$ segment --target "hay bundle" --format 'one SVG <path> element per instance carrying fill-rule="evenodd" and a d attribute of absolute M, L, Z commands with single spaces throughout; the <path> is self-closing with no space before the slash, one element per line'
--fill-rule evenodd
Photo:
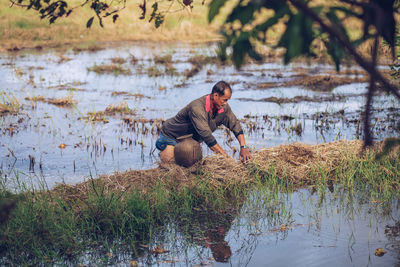
<path fill-rule="evenodd" d="M 261 170 L 268 171 L 272 165 L 279 177 L 285 175 L 297 183 L 302 182 L 307 182 L 312 171 L 319 167 L 324 169 L 330 172 L 336 168 L 344 159 L 357 155 L 362 150 L 362 141 L 357 140 L 351 141 L 342 140 L 329 143 L 321 144 L 313 146 L 301 143 L 296 143 L 260 150 L 255 153 L 252 161 L 255 166 Z"/>

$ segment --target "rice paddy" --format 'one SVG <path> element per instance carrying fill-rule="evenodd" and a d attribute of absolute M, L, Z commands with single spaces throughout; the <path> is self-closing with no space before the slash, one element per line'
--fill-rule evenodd
<path fill-rule="evenodd" d="M 362 111 L 367 83 L 365 75 L 360 69 L 350 66 L 336 75 L 330 65 L 294 63 L 286 67 L 275 61 L 262 64 L 250 63 L 240 70 L 218 61 L 213 45 L 177 45 L 131 44 L 119 47 L 113 46 L 91 51 L 72 49 L 61 54 L 57 51 L 25 51 L 0 55 L 2 90 L 0 125 L 1 230 L 0 243 L 0 264 L 31 265 L 120 265 L 124 266 L 169 265 L 187 266 L 194 265 L 230 264 L 235 266 L 272 264 L 295 265 L 392 265 L 398 262 L 398 194 L 400 169 L 398 149 L 378 160 L 375 155 L 384 139 L 398 136 L 400 130 L 398 101 L 378 91 L 374 100 L 372 123 L 377 146 L 362 152 Z M 233 159 L 216 157 L 203 145 L 204 160 L 190 168 L 160 164 L 158 153 L 154 146 L 163 122 L 192 100 L 208 93 L 215 82 L 222 79 L 232 84 L 233 94 L 229 103 L 241 123 L 254 158 L 247 164 L 238 163 L 238 145 L 231 131 L 221 128 L 214 133 L 218 141 Z M 124 70 L 124 75 L 117 75 L 114 71 L 94 72 L 92 66 L 117 66 Z"/>

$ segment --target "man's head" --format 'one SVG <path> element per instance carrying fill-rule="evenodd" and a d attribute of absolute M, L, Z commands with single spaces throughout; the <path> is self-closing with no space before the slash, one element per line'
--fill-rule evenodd
<path fill-rule="evenodd" d="M 226 105 L 232 94 L 232 90 L 230 86 L 227 82 L 223 81 L 219 81 L 213 86 L 211 94 L 211 97 L 213 108 L 218 109 L 218 110 L 222 108 Z"/>

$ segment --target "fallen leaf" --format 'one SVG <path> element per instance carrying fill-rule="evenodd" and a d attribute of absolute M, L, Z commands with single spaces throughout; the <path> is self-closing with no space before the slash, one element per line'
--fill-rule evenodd
<path fill-rule="evenodd" d="M 385 251 L 381 248 L 377 248 L 375 252 L 375 256 L 383 257 L 382 256 L 387 252 Z"/>
<path fill-rule="evenodd" d="M 65 149 L 66 145 L 63 143 L 59 145 L 60 150 L 61 149 Z"/>
<path fill-rule="evenodd" d="M 133 260 L 129 261 L 130 266 L 138 266 L 138 262 Z"/>
<path fill-rule="evenodd" d="M 170 251 L 168 250 L 167 250 L 158 246 L 156 246 L 152 251 L 153 254 L 160 254 L 167 253 Z"/>

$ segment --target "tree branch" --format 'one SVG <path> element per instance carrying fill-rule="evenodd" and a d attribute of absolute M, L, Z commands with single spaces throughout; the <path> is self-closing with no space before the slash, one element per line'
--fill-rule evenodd
<path fill-rule="evenodd" d="M 343 35 L 335 28 L 331 26 L 326 24 L 319 15 L 307 6 L 303 1 L 299 0 L 289 0 L 296 8 L 300 10 L 311 18 L 318 23 L 319 23 L 323 30 L 327 32 L 330 36 L 338 41 L 354 58 L 357 63 L 363 68 L 372 76 L 373 76 L 374 80 L 381 83 L 386 91 L 393 94 L 400 100 L 400 94 L 398 88 L 390 83 L 387 79 L 384 78 L 380 72 L 376 70 L 375 65 L 363 59 L 360 54 L 356 51 L 348 39 L 343 37 Z"/>
<path fill-rule="evenodd" d="M 364 116 L 364 148 L 368 146 L 371 146 L 373 142 L 373 137 L 370 125 L 371 110 L 373 98 L 374 93 L 376 88 L 375 81 L 375 77 L 372 75 L 370 75 L 370 83 L 367 95 L 367 98 Z M 376 34 L 372 53 L 372 62 L 375 67 L 377 56 L 377 50 L 379 43 L 379 34 Z"/>

